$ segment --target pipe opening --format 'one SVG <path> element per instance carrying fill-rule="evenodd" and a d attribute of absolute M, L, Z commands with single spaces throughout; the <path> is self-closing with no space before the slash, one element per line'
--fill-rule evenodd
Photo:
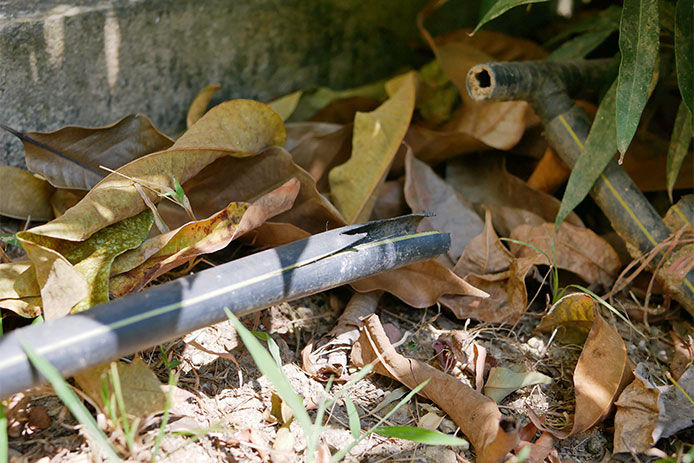
<path fill-rule="evenodd" d="M 494 79 L 488 68 L 484 65 L 476 65 L 469 71 L 467 79 L 467 84 L 470 95 L 476 100 L 482 100 L 488 98 L 492 92 L 494 85 Z"/>

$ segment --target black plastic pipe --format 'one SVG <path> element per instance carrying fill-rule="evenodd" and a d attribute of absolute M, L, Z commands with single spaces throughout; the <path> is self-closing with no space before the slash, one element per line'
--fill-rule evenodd
<path fill-rule="evenodd" d="M 451 236 L 434 232 L 417 233 L 416 228 L 423 215 L 411 215 L 397 218 L 344 227 L 319 234 L 276 248 L 261 252 L 97 306 L 86 312 L 19 329 L 0 338 L 0 398 L 46 381 L 31 365 L 21 346 L 20 340 L 32 346 L 66 377 L 114 358 L 145 349 L 199 328 L 225 320 L 224 307 L 239 316 L 285 301 L 295 299 L 373 275 L 383 271 L 430 259 L 448 251 Z"/>
<path fill-rule="evenodd" d="M 616 65 L 616 60 L 578 60 L 566 62 L 529 61 L 525 62 L 495 62 L 475 66 L 468 72 L 467 85 L 469 94 L 476 100 L 526 100 L 542 120 L 548 141 L 563 161 L 572 168 L 584 151 L 583 146 L 590 130 L 591 124 L 584 110 L 571 99 L 584 89 L 599 89 Z M 660 216 L 616 160 L 612 159 L 597 180 L 591 191 L 591 195 L 610 221 L 616 232 L 624 239 L 631 251 L 636 249 L 635 258 L 650 251 L 669 236 L 670 232 Z M 694 269 L 682 278 L 668 271 L 668 264 L 655 269 L 659 259 L 652 259 L 652 268 L 672 296 L 694 316 Z"/>

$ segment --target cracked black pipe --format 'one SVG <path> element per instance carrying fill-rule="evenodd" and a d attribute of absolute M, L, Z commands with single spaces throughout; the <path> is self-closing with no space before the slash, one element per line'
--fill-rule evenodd
<path fill-rule="evenodd" d="M 549 143 L 565 163 L 573 168 L 582 151 L 591 126 L 585 111 L 571 100 L 582 92 L 599 90 L 603 85 L 606 77 L 613 75 L 616 68 L 616 61 L 609 59 L 594 60 L 579 60 L 563 62 L 539 61 L 515 62 L 495 62 L 477 65 L 470 69 L 467 78 L 468 93 L 476 100 L 491 100 L 495 101 L 524 100 L 530 104 L 541 119 L 545 128 L 545 135 Z M 635 258 L 650 251 L 669 236 L 670 232 L 661 218 L 621 166 L 614 158 L 604 170 L 591 190 L 591 195 L 610 221 L 616 232 L 624 239 Z M 683 278 L 667 271 L 667 265 L 663 265 L 656 273 L 671 295 L 694 315 L 694 270 L 689 271 Z M 650 261 L 655 265 L 659 259 Z"/>
<path fill-rule="evenodd" d="M 272 249 L 264 251 L 97 306 L 88 311 L 16 330 L 0 338 L 0 399 L 45 381 L 31 365 L 20 343 L 30 344 L 66 377 L 114 358 L 140 351 L 199 328 L 225 320 L 224 307 L 239 316 L 279 303 L 319 292 L 401 266 L 430 259 L 448 251 L 451 236 L 434 232 L 417 233 L 416 228 L 423 215 L 412 215 L 343 227 Z"/>

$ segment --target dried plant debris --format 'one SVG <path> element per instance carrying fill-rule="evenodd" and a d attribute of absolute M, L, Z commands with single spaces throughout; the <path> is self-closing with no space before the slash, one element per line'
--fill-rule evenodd
<path fill-rule="evenodd" d="M 553 33 L 543 47 L 525 38 L 484 30 L 462 29 L 433 37 L 430 32 L 446 1 L 431 1 L 416 21 L 431 60 L 380 81 L 349 89 L 299 88 L 265 102 L 240 99 L 215 103 L 228 91 L 224 83 L 208 85 L 193 99 L 186 116 L 187 129 L 174 140 L 161 133 L 145 115 L 131 114 L 105 127 L 64 127 L 52 132 L 27 132 L 0 125 L 23 142 L 28 170 L 0 165 L 4 187 L 0 202 L 0 325 L 4 334 L 27 324 L 66 316 L 206 267 L 352 223 L 416 213 L 428 214 L 417 231 L 449 233 L 452 246 L 438 258 L 392 270 L 311 297 L 274 306 L 243 321 L 254 331 L 304 405 L 294 410 L 268 375 L 263 375 L 230 323 L 204 328 L 158 348 L 77 374 L 73 383 L 116 452 L 128 460 L 251 461 L 329 461 L 358 440 L 345 457 L 346 461 L 457 461 L 598 462 L 613 455 L 675 462 L 679 452 L 688 452 L 694 413 L 694 329 L 686 312 L 693 304 L 680 284 L 694 266 L 694 196 L 682 189 L 691 186 L 691 20 L 691 0 L 659 2 L 660 34 L 649 33 L 635 50 L 626 45 L 637 31 L 638 1 L 601 11 L 597 5 L 575 3 L 576 17 L 545 28 Z M 639 187 L 652 192 L 671 235 L 630 264 L 626 244 L 588 201 L 556 228 L 555 218 L 564 205 L 556 196 L 569 176 L 584 175 L 589 153 L 570 171 L 544 137 L 539 118 L 525 101 L 475 102 L 466 91 L 467 71 L 481 62 L 615 54 L 624 47 L 617 83 L 621 95 L 602 104 L 593 128 L 604 152 L 628 151 L 624 166 Z M 20 393 L 2 402 L 7 417 L 10 459 L 69 461 L 102 458 L 92 439 L 85 440 L 70 411 L 46 387 Z M 668 66 L 653 67 L 638 82 L 660 78 L 655 91 L 626 91 L 645 52 L 651 67 L 654 50 Z M 485 3 L 480 26 L 518 3 L 500 0 Z M 304 412 L 324 419 L 313 435 L 301 428 Z M 467 438 L 473 446 L 423 446 L 455 436 Z M 579 103 L 593 117 L 597 99 Z M 619 42 L 605 39 L 621 28 Z M 617 126 L 616 112 L 627 116 Z"/>

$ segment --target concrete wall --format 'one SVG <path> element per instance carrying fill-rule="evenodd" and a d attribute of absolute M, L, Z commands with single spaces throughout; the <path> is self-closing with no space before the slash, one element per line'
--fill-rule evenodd
<path fill-rule="evenodd" d="M 53 130 L 66 125 L 101 125 L 113 122 L 128 113 L 141 112 L 151 117 L 157 127 L 171 135 L 183 129 L 187 107 L 199 89 L 212 82 L 223 83 L 219 98 L 245 97 L 265 100 L 297 89 L 320 85 L 342 88 L 382 78 L 415 60 L 415 45 L 419 40 L 415 24 L 416 14 L 427 0 L 104 0 L 100 1 L 0 0 L 0 121 L 19 130 Z M 21 143 L 3 132 L 0 136 L 0 163 L 24 166 Z"/>

